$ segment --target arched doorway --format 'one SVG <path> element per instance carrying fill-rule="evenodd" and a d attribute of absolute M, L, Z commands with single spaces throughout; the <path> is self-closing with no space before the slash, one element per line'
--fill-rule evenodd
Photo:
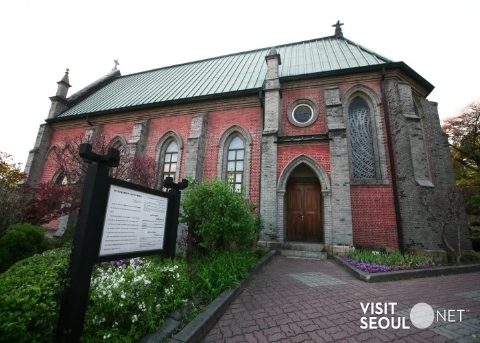
<path fill-rule="evenodd" d="M 306 163 L 301 163 L 293 169 L 288 180 L 286 190 L 286 241 L 323 242 L 322 196 L 321 195 L 321 185 L 316 174 Z"/>

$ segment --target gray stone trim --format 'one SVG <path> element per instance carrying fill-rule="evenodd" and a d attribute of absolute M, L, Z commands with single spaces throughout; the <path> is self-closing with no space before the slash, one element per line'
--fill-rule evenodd
<path fill-rule="evenodd" d="M 352 184 L 389 184 L 388 176 L 387 161 L 384 143 L 385 139 L 382 122 L 381 109 L 380 110 L 382 104 L 380 99 L 374 91 L 365 85 L 357 84 L 349 89 L 342 97 L 343 109 L 347 133 L 350 131 L 349 125 L 348 110 L 350 104 L 353 99 L 358 96 L 365 100 L 370 108 L 371 121 L 372 125 L 372 131 L 375 159 L 376 179 L 353 179 L 353 172 L 352 165 L 350 168 L 350 178 Z M 351 156 L 350 143 L 349 144 L 349 160 L 351 165 Z"/>
<path fill-rule="evenodd" d="M 150 120 L 144 120 L 146 121 L 141 121 L 134 124 L 132 130 L 131 138 L 128 142 L 128 146 L 130 154 L 137 157 L 143 156 L 145 152 L 146 143 L 148 135 Z"/>
<path fill-rule="evenodd" d="M 196 181 L 200 181 L 203 177 L 204 162 L 205 158 L 206 138 L 208 123 L 208 113 L 201 113 L 196 115 L 192 118 L 190 134 L 187 140 L 187 157 L 185 163 L 185 176 L 192 177 Z"/>
<path fill-rule="evenodd" d="M 319 109 L 317 103 L 313 100 L 307 97 L 296 99 L 289 104 L 287 110 L 287 117 L 290 123 L 298 127 L 306 127 L 311 125 L 318 119 L 319 113 Z M 311 119 L 304 123 L 300 123 L 296 121 L 293 117 L 293 112 L 295 108 L 300 105 L 306 105 L 310 107 L 313 111 Z"/>
<path fill-rule="evenodd" d="M 43 171 L 47 157 L 49 152 L 49 148 L 51 137 L 53 130 L 49 124 L 42 124 L 39 128 L 34 147 L 30 152 L 24 170 L 27 176 L 26 183 L 32 186 L 36 186 L 40 183 Z"/>
<path fill-rule="evenodd" d="M 251 156 L 251 150 L 253 142 L 250 133 L 246 129 L 239 125 L 233 125 L 223 132 L 219 140 L 217 166 L 217 176 L 222 179 L 226 180 L 227 176 L 227 160 L 228 146 L 235 137 L 239 137 L 243 141 L 245 149 L 243 180 L 244 194 L 247 198 L 249 196 L 250 184 Z"/>
<path fill-rule="evenodd" d="M 333 233 L 331 208 L 332 210 L 331 199 L 331 183 L 328 174 L 322 166 L 316 160 L 309 156 L 304 154 L 300 154 L 294 158 L 289 163 L 283 170 L 278 180 L 277 191 L 277 224 L 279 236 L 279 241 L 283 242 L 286 235 L 286 199 L 285 199 L 287 183 L 291 173 L 298 166 L 303 163 L 310 167 L 316 175 L 321 185 L 323 204 L 322 203 L 323 217 L 323 224 L 324 240 L 325 244 L 331 244 Z"/>
<path fill-rule="evenodd" d="M 171 130 L 164 134 L 160 139 L 156 145 L 155 150 L 155 164 L 157 168 L 155 175 L 156 175 L 156 187 L 154 188 L 160 189 L 162 186 L 162 181 L 161 177 L 163 173 L 163 165 L 165 157 L 166 150 L 169 144 L 173 141 L 175 141 L 179 149 L 178 154 L 177 167 L 175 175 L 176 182 L 179 180 L 181 166 L 182 154 L 184 145 L 180 135 L 176 131 Z"/>
<path fill-rule="evenodd" d="M 349 245 L 353 244 L 353 236 L 351 206 L 350 178 L 349 145 L 347 139 L 344 110 L 341 105 L 339 88 L 330 88 L 324 92 L 326 112 L 327 126 L 329 130 L 330 144 L 329 143 L 330 155 L 331 194 L 324 196 L 324 216 L 325 220 L 324 237 L 325 244 L 333 245 Z"/>

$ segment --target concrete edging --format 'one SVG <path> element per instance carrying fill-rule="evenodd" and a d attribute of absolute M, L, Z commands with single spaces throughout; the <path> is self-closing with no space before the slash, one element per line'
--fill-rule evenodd
<path fill-rule="evenodd" d="M 344 267 L 354 276 L 358 279 L 369 283 L 402 280 L 427 277 L 449 275 L 473 272 L 480 272 L 480 264 L 465 265 L 459 266 L 452 266 L 438 267 L 427 269 L 422 269 L 406 270 L 372 273 L 364 272 L 356 268 L 338 256 L 333 256 L 334 260 L 339 264 Z"/>
<path fill-rule="evenodd" d="M 257 262 L 257 267 L 245 278 L 241 280 L 238 284 L 223 292 L 211 303 L 206 307 L 204 311 L 197 316 L 169 341 L 169 343 L 190 343 L 199 342 L 212 328 L 227 309 L 228 307 L 243 290 L 248 283 L 259 270 L 265 265 L 272 260 L 275 255 L 275 251 L 273 250 L 269 252 Z"/>

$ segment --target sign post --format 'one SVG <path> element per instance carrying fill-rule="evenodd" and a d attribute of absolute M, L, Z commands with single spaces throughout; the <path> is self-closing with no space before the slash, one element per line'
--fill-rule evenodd
<path fill-rule="evenodd" d="M 173 258 L 175 254 L 180 198 L 180 190 L 186 188 L 188 184 L 187 179 L 176 185 L 172 179 L 168 186 L 170 193 L 163 192 L 109 177 L 109 168 L 118 166 L 120 158 L 119 151 L 112 148 L 108 149 L 107 155 L 98 155 L 92 152 L 92 145 L 85 143 L 80 145 L 79 154 L 85 162 L 90 163 L 87 172 L 73 244 L 67 286 L 62 301 L 55 342 L 78 342 L 82 333 L 87 304 L 91 278 L 94 263 L 105 261 L 157 254 Z"/>

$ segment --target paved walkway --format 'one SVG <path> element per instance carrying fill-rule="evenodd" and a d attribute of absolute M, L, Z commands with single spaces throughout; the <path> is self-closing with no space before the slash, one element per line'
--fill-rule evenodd
<path fill-rule="evenodd" d="M 241 294 L 231 305 L 215 326 L 205 338 L 203 342 L 381 342 L 480 342 L 480 273 L 475 273 L 369 284 L 356 279 L 332 260 L 323 261 L 302 259 L 292 259 L 276 255 L 250 282 Z M 420 328 L 429 319 L 434 319 L 433 323 L 425 329 L 417 328 L 410 319 L 410 311 L 417 303 L 427 303 L 433 311 L 433 315 L 414 320 Z M 366 303 L 374 303 L 374 314 L 371 314 L 371 306 Z M 375 329 L 367 327 L 372 319 L 371 326 L 384 327 Z"/>

